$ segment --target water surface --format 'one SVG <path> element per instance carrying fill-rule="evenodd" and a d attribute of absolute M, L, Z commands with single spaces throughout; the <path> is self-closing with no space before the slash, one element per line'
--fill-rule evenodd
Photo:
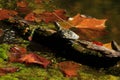
<path fill-rule="evenodd" d="M 75 15 L 78 13 L 84 14 L 87 15 L 101 19 L 101 18 L 105 18 L 108 19 L 106 23 L 107 28 L 108 32 L 108 34 L 102 38 L 103 43 L 104 42 L 108 42 L 112 40 L 116 40 L 120 45 L 120 36 L 119 38 L 120 34 L 120 7 L 119 3 L 120 5 L 120 0 L 54 0 L 55 5 L 60 8 L 65 9 L 68 13 L 69 11 L 69 14 L 74 16 Z"/>

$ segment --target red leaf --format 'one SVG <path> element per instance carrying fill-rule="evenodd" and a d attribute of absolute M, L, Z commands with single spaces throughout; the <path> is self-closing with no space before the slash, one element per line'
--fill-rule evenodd
<path fill-rule="evenodd" d="M 19 70 L 19 68 L 14 68 L 16 67 L 12 68 L 14 67 L 9 67 L 5 68 L 0 68 L 0 76 L 2 76 L 8 73 L 13 73 Z"/>
<path fill-rule="evenodd" d="M 1 10 L 0 11 L 0 20 L 2 20 L 10 18 L 18 14 L 16 11 L 3 9 Z"/>
<path fill-rule="evenodd" d="M 38 55 L 34 53 L 35 54 L 31 53 L 29 54 L 27 54 L 19 59 L 19 62 L 24 62 L 28 64 L 33 64 L 33 63 L 41 65 L 45 68 L 50 64 L 50 61 L 45 58 Z"/>
<path fill-rule="evenodd" d="M 60 62 L 58 65 L 60 69 L 66 76 L 67 77 L 72 77 L 77 76 L 77 71 L 80 67 L 80 65 L 74 62 L 70 61 L 66 61 L 64 62 Z"/>
<path fill-rule="evenodd" d="M 102 42 L 95 41 L 92 43 L 100 46 L 103 46 L 103 43 Z"/>

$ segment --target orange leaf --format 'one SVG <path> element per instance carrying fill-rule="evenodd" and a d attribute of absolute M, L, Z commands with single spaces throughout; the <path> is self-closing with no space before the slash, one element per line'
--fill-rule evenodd
<path fill-rule="evenodd" d="M 106 19 L 102 19 L 90 18 L 83 15 L 78 14 L 71 19 L 73 20 L 69 20 L 71 24 L 75 26 L 77 28 L 84 28 L 97 29 L 104 29 L 105 27 L 105 25 Z"/>
<path fill-rule="evenodd" d="M 32 63 L 37 64 L 44 66 L 42 67 L 46 68 L 50 63 L 50 61 L 45 58 L 40 56 L 36 54 L 30 53 L 31 54 L 27 54 L 19 59 L 20 62 L 24 62 L 28 64 L 34 64 Z"/>
<path fill-rule="evenodd" d="M 16 11 L 3 9 L 1 10 L 0 11 L 0 20 L 2 20 L 10 18 L 18 14 Z"/>
<path fill-rule="evenodd" d="M 103 46 L 107 48 L 112 50 L 111 42 L 103 44 Z"/>
<path fill-rule="evenodd" d="M 106 19 L 99 19 L 88 17 L 87 17 L 84 15 L 77 14 L 77 15 L 72 18 L 69 18 L 71 19 L 67 22 L 71 25 L 65 25 L 64 28 L 70 29 L 77 33 L 80 37 L 80 39 L 87 39 L 88 40 L 93 39 L 97 37 L 102 36 L 106 33 L 105 30 L 105 25 Z"/>
<path fill-rule="evenodd" d="M 58 65 L 60 69 L 66 76 L 67 77 L 72 77 L 77 76 L 77 71 L 80 67 L 80 65 L 74 62 L 70 61 L 63 61 L 65 62 L 60 62 Z"/>
<path fill-rule="evenodd" d="M 30 13 L 25 16 L 25 20 L 30 21 L 35 21 L 36 18 L 34 13 Z"/>

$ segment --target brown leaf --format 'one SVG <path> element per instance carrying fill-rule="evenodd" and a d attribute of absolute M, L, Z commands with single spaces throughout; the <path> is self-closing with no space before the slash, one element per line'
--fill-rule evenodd
<path fill-rule="evenodd" d="M 11 67 L 7 67 L 5 68 L 0 68 L 0 76 L 2 76 L 8 73 L 13 73 L 19 70 L 19 68 Z"/>
<path fill-rule="evenodd" d="M 1 28 L 0 31 L 0 38 L 4 33 L 4 32 Z"/>
<path fill-rule="evenodd" d="M 28 64 L 34 64 L 32 63 L 37 64 L 44 66 L 42 67 L 46 68 L 50 63 L 50 61 L 45 58 L 38 55 L 34 53 L 30 53 L 28 54 L 27 54 L 19 59 L 19 62 L 24 62 Z"/>
<path fill-rule="evenodd" d="M 2 20 L 10 18 L 18 14 L 16 11 L 3 9 L 1 10 L 0 11 L 0 20 Z"/>
<path fill-rule="evenodd" d="M 60 19 L 66 20 L 68 18 L 65 14 L 65 11 L 63 10 L 55 10 L 52 12 L 47 12 L 47 11 L 40 14 L 31 13 L 25 16 L 25 20 L 30 21 L 37 21 L 35 20 L 44 21 L 46 23 L 58 21 L 62 20 Z"/>
<path fill-rule="evenodd" d="M 65 62 L 60 62 L 58 65 L 60 69 L 66 76 L 67 77 L 72 77 L 77 76 L 77 71 L 80 67 L 81 66 L 77 63 L 70 61 L 63 61 Z"/>
<path fill-rule="evenodd" d="M 28 3 L 24 0 L 20 0 L 22 1 L 17 2 L 17 7 L 28 7 Z"/>

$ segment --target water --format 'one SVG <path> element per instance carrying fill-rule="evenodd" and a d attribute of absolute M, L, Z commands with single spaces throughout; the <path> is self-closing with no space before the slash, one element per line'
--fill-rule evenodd
<path fill-rule="evenodd" d="M 107 28 L 108 32 L 108 34 L 100 39 L 104 42 L 109 42 L 113 40 L 117 41 L 120 45 L 120 36 L 119 38 L 120 32 L 120 23 L 119 25 L 120 21 L 120 0 L 54 0 L 55 5 L 60 8 L 65 9 L 68 13 L 69 11 L 69 14 L 73 16 L 77 14 L 78 13 L 84 14 L 87 15 L 98 18 L 99 19 L 103 18 L 108 19 L 106 23 Z"/>

